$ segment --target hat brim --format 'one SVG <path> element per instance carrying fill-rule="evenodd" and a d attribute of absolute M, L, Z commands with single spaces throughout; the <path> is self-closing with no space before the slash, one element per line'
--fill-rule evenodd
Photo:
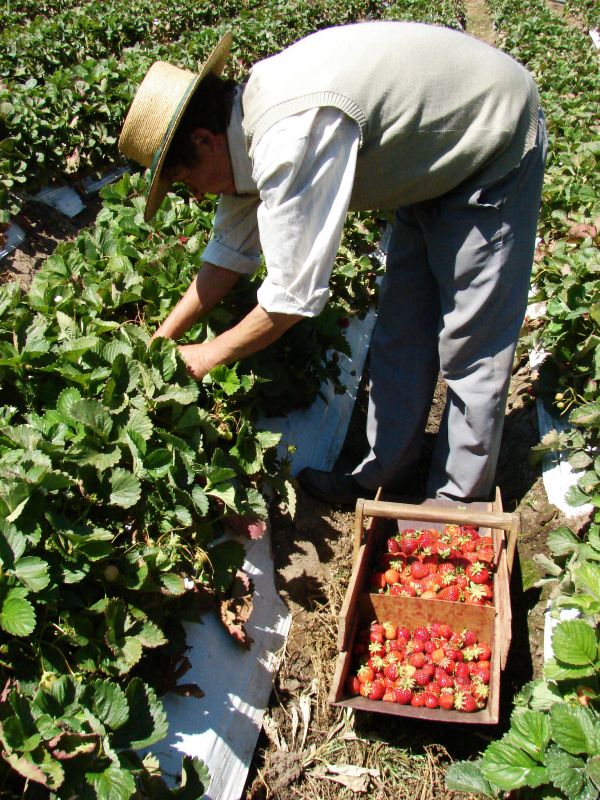
<path fill-rule="evenodd" d="M 198 74 L 190 83 L 177 108 L 171 119 L 160 147 L 154 154 L 151 167 L 151 182 L 147 193 L 144 214 L 144 221 L 149 221 L 156 213 L 173 183 L 162 176 L 162 169 L 170 145 L 188 105 L 203 79 L 210 73 L 218 75 L 222 73 L 232 45 L 232 32 L 227 32 L 218 43 L 200 69 Z"/>

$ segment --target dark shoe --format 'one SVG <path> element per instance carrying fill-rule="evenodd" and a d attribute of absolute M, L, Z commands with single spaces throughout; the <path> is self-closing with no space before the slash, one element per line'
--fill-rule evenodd
<path fill-rule="evenodd" d="M 332 505 L 347 506 L 354 506 L 359 498 L 372 499 L 374 495 L 373 491 L 362 486 L 349 474 L 322 471 L 306 467 L 298 473 L 297 479 L 301 487 L 308 493 L 318 499 Z"/>

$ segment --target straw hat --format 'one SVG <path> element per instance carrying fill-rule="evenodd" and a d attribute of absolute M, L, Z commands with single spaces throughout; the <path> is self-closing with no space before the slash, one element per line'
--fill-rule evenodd
<path fill-rule="evenodd" d="M 124 123 L 118 145 L 124 155 L 151 169 L 151 182 L 147 195 L 144 218 L 147 222 L 157 211 L 170 188 L 170 182 L 162 178 L 161 172 L 168 149 L 184 113 L 196 89 L 209 73 L 221 74 L 231 47 L 232 35 L 228 31 L 219 42 L 197 73 L 183 69 L 162 61 L 155 62 L 148 71 L 137 91 Z"/>

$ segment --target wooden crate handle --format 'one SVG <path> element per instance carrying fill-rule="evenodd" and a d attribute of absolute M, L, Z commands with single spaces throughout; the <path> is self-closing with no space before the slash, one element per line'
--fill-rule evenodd
<path fill-rule="evenodd" d="M 520 515 L 516 513 L 509 513 L 497 511 L 471 511 L 454 507 L 438 507 L 358 498 L 356 505 L 354 544 L 354 556 L 358 553 L 364 534 L 364 517 L 369 516 L 382 517 L 396 519 L 416 519 L 426 522 L 437 522 L 463 524 L 500 529 L 507 531 L 507 557 L 509 574 L 512 568 L 518 535 L 520 528 Z"/>

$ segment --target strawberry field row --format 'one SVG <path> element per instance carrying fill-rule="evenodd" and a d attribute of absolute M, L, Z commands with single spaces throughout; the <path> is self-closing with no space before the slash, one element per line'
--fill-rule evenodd
<path fill-rule="evenodd" d="M 547 311 L 541 319 L 529 321 L 520 344 L 524 351 L 538 346 L 548 353 L 540 371 L 539 387 L 545 403 L 558 415 L 563 414 L 573 426 L 569 432 L 551 431 L 536 449 L 539 453 L 562 451 L 582 476 L 566 497 L 574 506 L 590 502 L 595 509 L 590 525 L 577 535 L 564 526 L 549 533 L 548 548 L 553 558 L 537 555 L 542 575 L 538 586 L 552 585 L 553 616 L 557 621 L 565 608 L 576 612 L 580 618 L 558 621 L 552 636 L 551 649 L 541 677 L 523 687 L 516 699 L 509 730 L 497 741 L 490 744 L 477 762 L 458 763 L 448 771 L 448 787 L 496 799 L 514 793 L 522 797 L 593 800 L 600 790 L 600 463 L 597 457 L 600 440 L 600 400 L 598 390 L 600 375 L 600 238 L 600 195 L 597 182 L 600 142 L 597 109 L 599 90 L 597 55 L 586 32 L 570 24 L 566 16 L 557 16 L 543 0 L 490 0 L 504 48 L 535 72 L 548 122 L 550 145 L 539 232 L 541 237 L 533 276 L 536 300 L 545 302 Z M 592 4 L 581 3 L 566 10 L 579 12 L 579 19 L 590 19 Z"/>

